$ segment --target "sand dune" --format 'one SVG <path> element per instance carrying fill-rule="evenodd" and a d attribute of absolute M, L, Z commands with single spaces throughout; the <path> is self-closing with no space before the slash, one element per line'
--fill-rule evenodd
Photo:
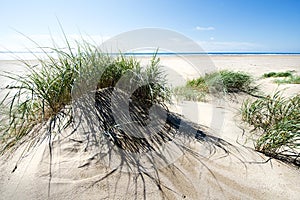
<path fill-rule="evenodd" d="M 27 153 L 26 148 L 28 143 L 24 143 L 13 155 L 5 154 L 0 161 L 0 199 L 140 199 L 247 199 L 298 199 L 300 195 L 299 187 L 300 183 L 300 170 L 273 159 L 266 163 L 267 157 L 253 150 L 252 142 L 244 143 L 250 128 L 242 124 L 237 112 L 244 96 L 239 96 L 235 98 L 225 98 L 223 102 L 216 102 L 200 103 L 186 101 L 177 103 L 171 110 L 185 115 L 181 124 L 195 128 L 195 123 L 203 125 L 203 130 L 207 136 L 200 139 L 190 137 L 184 138 L 180 134 L 171 141 L 166 142 L 167 147 L 165 151 L 168 155 L 165 164 L 145 170 L 131 172 L 126 164 L 119 164 L 123 160 L 130 159 L 124 154 L 126 158 L 113 154 L 105 154 L 110 147 L 105 146 L 89 148 L 86 152 L 86 144 L 78 141 L 83 136 L 79 133 L 66 138 L 71 129 L 67 129 L 53 141 L 52 155 L 50 164 L 49 142 L 47 138 Z M 248 72 L 259 78 L 264 72 L 294 70 L 300 74 L 300 56 L 212 56 L 211 60 L 217 69 L 230 69 Z M 176 62 L 177 57 L 161 57 L 163 63 L 178 64 L 173 71 L 182 74 L 183 79 L 188 79 L 193 77 L 192 69 L 181 66 L 188 63 L 181 61 Z M 13 61 L 0 61 L 0 71 L 7 70 L 18 73 L 25 72 Z M 258 80 L 264 92 L 270 93 L 278 87 L 269 80 Z M 283 94 L 290 95 L 300 92 L 300 85 L 281 85 L 279 89 L 287 88 Z M 224 139 L 224 149 L 218 147 L 218 141 L 215 137 Z M 201 59 L 195 55 L 191 57 L 197 61 L 201 66 Z M 8 84 L 6 79 L 1 79 L 1 86 Z M 46 134 L 46 130 L 42 128 L 39 133 Z M 146 160 L 141 166 L 149 166 Z M 187 131 L 193 129 L 185 129 L 181 132 Z M 172 146 L 175 142 L 179 146 Z"/>

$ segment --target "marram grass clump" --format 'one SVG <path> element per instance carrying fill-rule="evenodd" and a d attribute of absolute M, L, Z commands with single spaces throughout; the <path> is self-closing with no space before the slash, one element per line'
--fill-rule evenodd
<path fill-rule="evenodd" d="M 276 77 L 287 77 L 292 76 L 292 72 L 291 71 L 288 71 L 284 72 L 271 72 L 263 74 L 264 79 L 265 78 Z"/>
<path fill-rule="evenodd" d="M 263 78 L 268 78 L 272 77 L 277 78 L 274 81 L 274 83 L 281 84 L 300 84 L 300 76 L 293 73 L 296 71 L 287 71 L 285 72 L 271 72 L 263 74 Z"/>
<path fill-rule="evenodd" d="M 10 91 L 1 102 L 1 107 L 6 108 L 6 112 L 2 113 L 0 131 L 0 154 L 18 144 L 20 140 L 26 136 L 32 138 L 40 138 L 34 130 L 42 127 L 43 125 L 48 124 L 48 136 L 55 133 L 53 130 L 60 130 L 66 128 L 73 120 L 71 103 L 72 99 L 72 92 L 75 82 L 79 85 L 78 80 L 84 80 L 84 84 L 94 83 L 96 79 L 96 88 L 91 88 L 99 90 L 103 88 L 114 87 L 118 81 L 125 73 L 130 72 L 134 75 L 134 80 L 140 85 L 144 85 L 143 89 L 140 89 L 138 94 L 141 99 L 146 99 L 149 101 L 163 102 L 168 99 L 169 91 L 166 85 L 165 76 L 159 66 L 159 59 L 154 55 L 150 64 L 145 68 L 141 67 L 139 62 L 135 58 L 122 55 L 116 56 L 112 56 L 104 53 L 95 46 L 83 41 L 82 44 L 77 43 L 76 53 L 71 49 L 67 40 L 68 51 L 62 51 L 57 48 L 51 48 L 56 54 L 55 58 L 45 52 L 48 56 L 47 59 L 38 59 L 38 65 L 31 65 L 29 62 L 23 61 L 29 72 L 27 75 L 21 75 L 5 73 L 0 75 L 10 78 L 14 83 L 5 89 Z"/>
<path fill-rule="evenodd" d="M 295 164 L 300 166 L 300 94 L 290 98 L 282 97 L 278 92 L 272 96 L 268 96 L 265 98 L 258 99 L 254 101 L 246 100 L 242 106 L 241 111 L 243 120 L 253 126 L 253 133 L 256 133 L 255 144 L 255 149 L 272 157 L 278 158 Z"/>
<path fill-rule="evenodd" d="M 292 75 L 294 76 L 290 76 L 283 79 L 278 79 L 274 80 L 275 83 L 280 84 L 300 84 L 300 76 L 296 75 Z"/>
<path fill-rule="evenodd" d="M 195 79 L 187 81 L 186 85 L 182 87 L 175 88 L 175 94 L 178 96 L 183 96 L 185 100 L 194 100 L 198 101 L 205 100 L 206 95 L 209 93 L 224 93 L 222 94 L 231 93 L 235 93 L 244 92 L 250 94 L 254 93 L 258 90 L 258 86 L 254 86 L 254 78 L 250 75 L 246 73 L 242 72 L 237 72 L 226 70 L 221 70 L 223 71 L 210 73 Z"/>

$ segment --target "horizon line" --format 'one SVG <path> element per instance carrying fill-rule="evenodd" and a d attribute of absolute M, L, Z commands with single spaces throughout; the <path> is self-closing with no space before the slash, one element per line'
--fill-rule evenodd
<path fill-rule="evenodd" d="M 194 55 L 200 54 L 198 55 L 205 54 L 300 54 L 300 52 L 286 51 L 204 51 L 202 52 L 155 52 L 126 52 L 122 53 L 118 52 L 107 53 L 109 54 L 116 55 L 120 54 L 129 55 L 151 55 L 155 54 L 160 55 L 166 55 L 185 54 L 196 54 Z M 0 53 L 4 54 L 25 53 L 33 54 L 36 53 L 55 53 L 55 51 L 11 51 L 0 51 Z M 104 52 L 102 53 L 106 53 L 108 52 Z"/>

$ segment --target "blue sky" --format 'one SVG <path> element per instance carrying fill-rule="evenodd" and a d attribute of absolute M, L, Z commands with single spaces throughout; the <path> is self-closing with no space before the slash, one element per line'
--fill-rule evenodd
<path fill-rule="evenodd" d="M 155 27 L 171 29 L 187 36 L 197 42 L 207 51 L 262 51 L 285 52 L 300 52 L 300 0 L 213 0 L 183 1 L 151 1 L 135 0 L 119 1 L 113 0 L 109 1 L 95 0 L 68 1 L 58 0 L 45 1 L 39 0 L 17 1 L 13 0 L 7 1 L 2 0 L 0 11 L 0 49 L 16 50 L 25 46 L 30 47 L 31 43 L 17 32 L 18 30 L 42 45 L 48 45 L 50 33 L 55 38 L 61 36 L 57 19 L 62 23 L 64 30 L 69 37 L 77 39 L 81 35 L 87 35 L 98 42 L 114 36 L 120 33 L 140 28 Z"/>

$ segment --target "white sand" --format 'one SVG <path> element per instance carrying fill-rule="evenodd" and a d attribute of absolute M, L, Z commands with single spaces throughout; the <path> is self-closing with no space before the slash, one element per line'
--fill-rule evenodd
<path fill-rule="evenodd" d="M 237 97 L 236 101 L 228 101 L 213 104 L 189 102 L 179 102 L 176 109 L 192 121 L 208 126 L 213 134 L 224 139 L 234 145 L 229 156 L 223 157 L 225 153 L 219 150 L 211 157 L 207 157 L 207 151 L 202 144 L 191 141 L 186 144 L 205 157 L 195 157 L 187 153 L 178 157 L 175 162 L 158 170 L 163 191 L 168 199 L 298 199 L 300 195 L 300 170 L 274 160 L 264 164 L 253 163 L 266 161 L 267 157 L 237 143 L 245 141 L 242 128 L 246 128 L 245 135 L 249 133 L 249 128 L 242 124 L 237 113 L 242 97 Z M 50 191 L 50 199 L 135 199 L 144 199 L 144 192 L 147 199 L 163 199 L 155 182 L 145 175 L 144 180 L 136 174 L 125 172 L 117 172 L 99 182 L 101 178 L 107 176 L 113 167 L 107 167 L 106 160 L 89 159 L 96 151 L 83 151 L 85 145 L 61 138 L 54 143 L 52 166 L 52 177 Z M 22 152 L 22 147 L 14 155 L 6 160 L 6 155 L 1 157 L 0 164 L 0 199 L 48 199 L 49 179 L 49 152 L 47 139 L 42 144 L 22 159 L 18 164 L 18 168 L 12 173 L 16 163 Z M 300 73 L 300 56 L 211 56 L 212 61 L 217 69 L 230 69 L 248 72 L 259 78 L 264 72 L 294 70 Z M 166 64 L 170 63 L 175 66 L 174 74 L 185 79 L 193 78 L 193 70 L 186 61 L 172 57 L 163 57 L 162 62 Z M 14 72 L 21 73 L 23 69 L 17 66 L 14 61 L 0 61 L 0 70 L 7 69 Z M 269 80 L 258 80 L 265 93 L 270 93 L 278 87 Z M 291 95 L 300 92 L 300 85 L 284 85 L 279 88 L 287 88 L 284 95 Z M 203 64 L 200 57 L 192 56 L 193 62 Z M 7 85 L 7 80 L 1 78 L 1 85 Z M 247 147 L 252 147 L 251 143 L 247 143 Z M 150 175 L 157 176 L 152 171 Z M 67 130 L 63 135 L 67 135 Z"/>

